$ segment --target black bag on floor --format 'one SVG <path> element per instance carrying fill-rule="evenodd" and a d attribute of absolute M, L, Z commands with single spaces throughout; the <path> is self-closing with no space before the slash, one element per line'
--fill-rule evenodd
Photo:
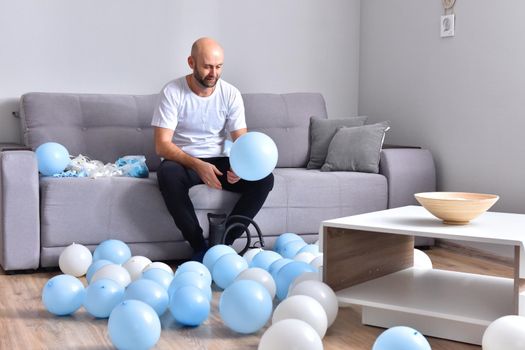
<path fill-rule="evenodd" d="M 219 244 L 226 244 L 228 234 L 229 234 L 234 230 L 242 230 L 246 235 L 246 245 L 239 253 L 239 255 L 243 255 L 249 248 L 258 248 L 255 242 L 252 247 L 251 242 L 252 241 L 251 234 L 248 227 L 251 223 L 255 229 L 259 239 L 259 247 L 264 248 L 264 240 L 260 229 L 256 222 L 246 216 L 236 215 L 227 216 L 226 214 L 220 214 L 208 213 L 209 229 L 209 234 L 208 243 L 209 247 Z M 248 225 L 244 224 L 247 220 Z"/>

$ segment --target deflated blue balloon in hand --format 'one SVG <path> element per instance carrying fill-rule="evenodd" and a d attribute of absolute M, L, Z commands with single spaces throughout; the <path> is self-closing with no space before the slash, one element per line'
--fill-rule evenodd
<path fill-rule="evenodd" d="M 62 173 L 70 162 L 69 152 L 64 146 L 58 143 L 54 142 L 48 142 L 40 145 L 35 151 L 37 159 L 39 172 L 45 176 L 51 176 L 55 174 Z"/>
<path fill-rule="evenodd" d="M 230 153 L 230 164 L 233 171 L 242 179 L 250 181 L 257 181 L 269 175 L 276 166 L 278 158 L 278 152 L 277 147 L 272 139 L 264 133 L 256 132 L 248 132 L 237 139 L 232 145 Z"/>

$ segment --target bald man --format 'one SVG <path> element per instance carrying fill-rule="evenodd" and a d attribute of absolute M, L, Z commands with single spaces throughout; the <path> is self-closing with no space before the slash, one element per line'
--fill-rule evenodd
<path fill-rule="evenodd" d="M 231 170 L 228 157 L 224 148 L 228 134 L 233 141 L 247 132 L 243 101 L 240 92 L 232 85 L 220 79 L 224 62 L 224 52 L 222 47 L 211 38 L 200 38 L 193 44 L 187 61 L 192 73 L 171 81 L 165 85 L 160 94 L 160 101 L 154 112 L 153 119 L 155 148 L 158 155 L 163 158 L 157 172 L 159 188 L 169 211 L 179 229 L 194 251 L 193 260 L 200 261 L 208 248 L 188 193 L 191 187 L 200 184 L 205 184 L 211 188 L 236 192 L 241 195 L 230 215 L 242 215 L 253 218 L 261 208 L 273 186 L 274 179 L 272 174 L 258 181 L 246 181 L 241 179 Z M 226 243 L 231 245 L 244 231 L 238 231 L 229 236 Z"/>

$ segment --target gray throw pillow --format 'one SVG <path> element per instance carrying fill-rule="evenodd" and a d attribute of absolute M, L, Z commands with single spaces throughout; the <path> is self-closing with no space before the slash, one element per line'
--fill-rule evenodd
<path fill-rule="evenodd" d="M 310 154 L 309 161 L 307 165 L 307 169 L 319 169 L 324 164 L 328 152 L 328 148 L 331 141 L 336 132 L 339 127 L 350 127 L 361 126 L 366 122 L 367 116 L 360 116 L 356 117 L 337 119 L 323 119 L 316 117 L 310 117 Z"/>
<path fill-rule="evenodd" d="M 329 146 L 328 152 L 325 163 L 321 168 L 321 171 L 351 171 L 373 173 L 379 173 L 379 167 L 380 155 L 385 133 L 389 128 L 389 122 L 380 123 L 355 127 L 342 127 L 338 129 Z"/>

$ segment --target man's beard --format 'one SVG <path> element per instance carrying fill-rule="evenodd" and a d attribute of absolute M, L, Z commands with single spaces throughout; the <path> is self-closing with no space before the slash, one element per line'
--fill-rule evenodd
<path fill-rule="evenodd" d="M 202 87 L 209 88 L 214 88 L 217 83 L 220 77 L 221 76 L 217 76 L 217 78 L 212 80 L 208 80 L 204 77 L 201 77 L 197 71 L 194 71 L 193 75 L 196 80 Z"/>

